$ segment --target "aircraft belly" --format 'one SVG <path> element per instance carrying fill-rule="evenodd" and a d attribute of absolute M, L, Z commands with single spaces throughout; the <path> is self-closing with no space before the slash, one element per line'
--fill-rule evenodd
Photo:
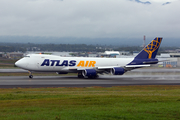
<path fill-rule="evenodd" d="M 44 67 L 40 66 L 38 70 L 40 71 L 49 72 L 55 72 L 60 71 L 64 68 L 62 67 L 49 66 L 42 66 Z"/>

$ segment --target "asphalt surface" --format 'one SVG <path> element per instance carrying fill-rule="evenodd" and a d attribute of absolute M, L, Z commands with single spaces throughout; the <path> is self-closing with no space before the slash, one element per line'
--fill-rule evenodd
<path fill-rule="evenodd" d="M 34 78 L 33 79 L 29 79 L 28 76 L 6 76 L 0 77 L 0 88 L 15 88 L 19 87 L 24 88 L 30 88 L 49 87 L 84 87 L 99 86 L 106 87 L 119 86 L 138 85 L 180 85 L 180 75 L 130 75 L 116 76 L 105 75 L 101 76 L 97 79 L 87 79 L 89 78 L 81 79 L 77 78 L 77 76 L 34 76 Z"/>
<path fill-rule="evenodd" d="M 0 69 L 0 73 L 24 73 L 27 72 L 25 73 L 29 72 L 27 70 L 19 69 Z"/>
<path fill-rule="evenodd" d="M 97 86 L 108 87 L 117 86 L 138 85 L 180 85 L 180 69 L 175 68 L 171 69 L 163 68 L 165 69 L 139 69 L 133 70 L 124 75 L 121 76 L 105 75 L 100 76 L 98 79 L 86 79 L 88 78 L 82 79 L 76 77 L 78 76 L 62 76 L 64 75 L 56 76 L 34 76 L 34 78 L 30 80 L 28 76 L 0 76 L 0 88 L 18 88 L 16 87 L 28 88 L 33 87 L 31 88 L 46 87 L 86 87 Z M 0 73 L 17 73 L 28 72 L 27 70 L 17 69 L 0 69 Z"/>
<path fill-rule="evenodd" d="M 146 69 L 136 69 L 129 72 L 150 72 L 154 73 L 159 72 L 169 72 L 167 73 L 172 72 L 180 72 L 180 69 L 176 68 L 172 68 L 168 69 L 169 68 L 160 69 L 162 68 L 158 69 L 160 68 L 156 69 L 155 68 L 153 69 L 150 68 Z M 19 69 L 0 69 L 0 73 L 20 73 L 27 72 L 25 73 L 29 72 L 27 70 Z"/>

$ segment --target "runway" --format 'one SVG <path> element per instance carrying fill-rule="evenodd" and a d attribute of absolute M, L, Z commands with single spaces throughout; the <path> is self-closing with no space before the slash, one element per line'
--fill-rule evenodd
<path fill-rule="evenodd" d="M 19 88 L 17 87 L 26 88 L 30 88 L 49 87 L 87 87 L 98 86 L 107 87 L 118 86 L 137 85 L 180 85 L 180 75 L 128 75 L 118 76 L 105 75 L 101 76 L 97 79 L 80 79 L 76 77 L 78 76 L 34 76 L 34 78 L 33 79 L 29 79 L 28 76 L 8 76 L 0 77 L 0 88 Z"/>
<path fill-rule="evenodd" d="M 162 68 L 158 69 L 160 68 L 156 69 L 149 68 L 147 69 L 136 69 L 129 72 L 133 73 L 131 72 L 145 73 L 143 72 L 147 73 L 145 72 L 158 73 L 156 72 L 160 73 L 158 72 L 163 73 L 161 72 L 165 73 L 163 72 L 169 72 L 167 73 L 172 72 L 170 73 L 175 72 L 179 72 L 180 74 L 180 69 L 176 68 L 171 68 L 173 69 L 169 68 L 171 69 L 167 68 L 160 69 Z M 27 70 L 19 69 L 0 69 L 0 73 L 28 73 L 28 71 Z"/>

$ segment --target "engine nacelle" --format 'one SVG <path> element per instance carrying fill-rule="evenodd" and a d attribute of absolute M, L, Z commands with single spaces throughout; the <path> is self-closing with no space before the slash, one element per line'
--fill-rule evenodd
<path fill-rule="evenodd" d="M 82 74 L 85 78 L 85 76 L 92 77 L 98 76 L 97 75 L 96 70 L 94 69 L 86 69 L 82 71 Z"/>
<path fill-rule="evenodd" d="M 121 67 L 116 67 L 111 69 L 111 74 L 114 75 L 123 75 L 125 73 L 125 69 Z"/>
<path fill-rule="evenodd" d="M 56 72 L 56 74 L 68 74 L 68 72 Z"/>

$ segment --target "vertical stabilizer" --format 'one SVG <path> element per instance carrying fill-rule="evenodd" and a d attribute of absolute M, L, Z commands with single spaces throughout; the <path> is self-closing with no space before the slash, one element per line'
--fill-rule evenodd
<path fill-rule="evenodd" d="M 154 59 L 156 56 L 161 43 L 162 39 L 161 37 L 156 37 L 155 39 L 151 41 L 152 42 L 148 44 L 135 58 L 136 59 Z"/>

